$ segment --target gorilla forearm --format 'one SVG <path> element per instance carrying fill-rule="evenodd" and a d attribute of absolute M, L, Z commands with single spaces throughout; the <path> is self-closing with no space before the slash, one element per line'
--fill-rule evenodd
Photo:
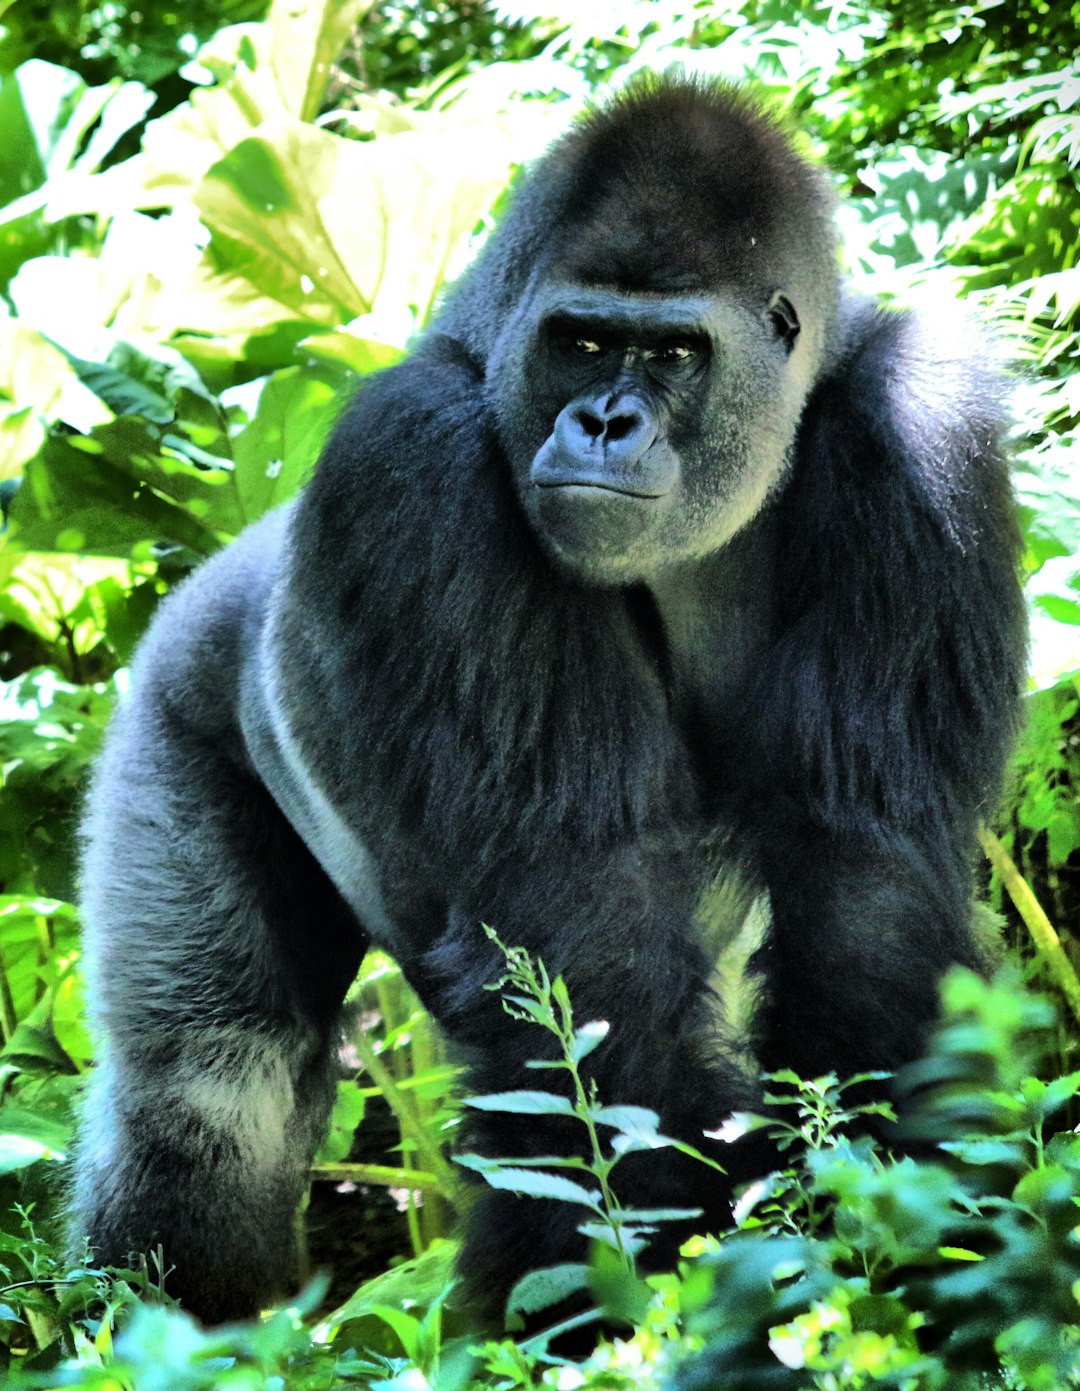
<path fill-rule="evenodd" d="M 153 1067 L 140 1059 L 126 1065 L 102 1061 L 86 1101 L 86 1122 L 79 1140 L 73 1210 L 76 1228 L 91 1235 L 97 1261 L 125 1268 L 147 1253 L 152 1276 L 165 1276 L 168 1289 L 210 1322 L 241 1317 L 296 1288 L 297 1272 L 292 1217 L 305 1190 L 312 1153 L 328 1117 L 332 1092 L 307 1077 L 302 1107 L 291 1101 L 290 1064 L 279 1041 L 258 1045 L 240 1029 L 228 1040 L 204 1038 L 194 1050 L 178 1039 L 162 1049 Z M 159 1273 L 152 1262 L 159 1245 L 164 1266 Z"/>

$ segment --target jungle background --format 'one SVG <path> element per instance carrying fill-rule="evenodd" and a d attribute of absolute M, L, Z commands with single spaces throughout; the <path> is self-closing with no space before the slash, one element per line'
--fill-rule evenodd
<path fill-rule="evenodd" d="M 835 0 L 461 0 L 457 4 L 356 0 L 10 1 L 0 4 L 0 1147 L 0 1385 L 123 1388 L 375 1386 L 400 1391 L 506 1387 L 855 1388 L 1080 1385 L 1079 1117 L 1080 759 L 1080 5 L 1054 0 Z M 568 1156 L 563 1177 L 491 1165 L 483 1176 L 532 1202 L 579 1201 L 598 1241 L 590 1265 L 538 1278 L 518 1293 L 510 1337 L 487 1342 L 456 1313 L 450 1275 L 460 1171 L 448 1158 L 459 1107 L 453 1069 L 390 958 L 372 953 L 354 989 L 360 1024 L 345 1048 L 334 1127 L 316 1161 L 304 1235 L 313 1279 L 295 1305 L 233 1329 L 203 1331 L 168 1301 L 154 1263 L 113 1276 L 65 1258 L 56 1231 L 75 1100 L 92 1057 L 81 997 L 75 852 L 79 797 L 135 645 L 160 601 L 195 565 L 300 486 L 353 383 L 399 358 L 489 229 L 517 166 L 538 154 L 584 104 L 644 70 L 671 67 L 753 80 L 794 113 L 838 183 L 847 270 L 878 296 L 961 295 L 988 321 L 1014 373 L 1015 461 L 1033 642 L 1025 720 L 999 819 L 986 830 L 979 882 L 1008 939 L 1003 976 L 948 982 L 943 1029 L 914 1091 L 926 1148 L 913 1160 L 854 1136 L 844 1079 L 772 1079 L 787 1164 L 741 1202 L 735 1232 L 690 1243 L 680 1272 L 643 1279 L 633 1258 L 650 1219 L 617 1206 L 617 1156 L 661 1139 L 647 1117 L 582 1091 L 574 1110 L 590 1136 L 589 1160 Z M 600 1040 L 538 964 L 510 957 L 508 987 L 562 1043 L 569 1070 Z M 603 1312 L 606 1335 L 589 1358 L 573 1363 L 536 1326 L 575 1289 Z M 545 1111 L 542 1091 L 490 1103 Z"/>

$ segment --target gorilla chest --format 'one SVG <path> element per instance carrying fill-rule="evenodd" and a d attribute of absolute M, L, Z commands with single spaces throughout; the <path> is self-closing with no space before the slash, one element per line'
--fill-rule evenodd
<path fill-rule="evenodd" d="M 731 748 L 739 748 L 753 732 L 755 688 L 764 677 L 777 629 L 772 519 L 765 515 L 733 540 L 722 552 L 689 566 L 666 572 L 649 586 L 655 625 L 650 642 L 668 688 L 671 719 L 677 724 L 693 767 L 708 784 L 723 779 L 723 763 Z"/>

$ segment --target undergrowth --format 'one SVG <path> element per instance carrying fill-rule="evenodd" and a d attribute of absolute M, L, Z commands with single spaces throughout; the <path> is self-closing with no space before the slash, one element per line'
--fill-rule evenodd
<path fill-rule="evenodd" d="M 667 1388 L 671 1391 L 845 1391 L 882 1386 L 904 1391 L 967 1391 L 979 1387 L 1053 1391 L 1080 1384 L 1080 1242 L 1080 1139 L 1065 1121 L 1080 1088 L 1080 1072 L 1043 1081 L 1041 1068 L 1054 1043 L 1052 1007 L 1007 974 L 990 983 L 958 970 L 945 981 L 942 1025 L 928 1057 L 898 1078 L 902 1123 L 893 1129 L 882 1102 L 864 1099 L 873 1079 L 799 1078 L 785 1071 L 769 1078 L 765 1116 L 735 1116 L 715 1134 L 727 1139 L 764 1125 L 775 1143 L 778 1167 L 740 1194 L 730 1232 L 691 1240 L 676 1272 L 642 1277 L 635 1259 L 657 1226 L 687 1213 L 628 1209 L 619 1202 L 618 1162 L 637 1148 L 670 1146 L 654 1113 L 605 1099 L 583 1080 L 579 1064 L 606 1041 L 602 1022 L 575 1023 L 566 985 L 518 949 L 505 949 L 504 1007 L 559 1040 L 558 1058 L 535 1065 L 565 1072 L 569 1092 L 519 1091 L 470 1099 L 470 1105 L 522 1114 L 573 1116 L 582 1128 L 582 1153 L 525 1160 L 460 1157 L 488 1183 L 522 1194 L 523 1201 L 574 1203 L 593 1247 L 590 1262 L 529 1275 L 511 1294 L 509 1314 L 539 1316 L 571 1292 L 590 1291 L 594 1318 L 627 1329 L 625 1338 L 603 1337 L 587 1360 L 572 1364 L 550 1352 L 551 1333 L 486 1342 L 460 1326 L 454 1311 L 451 1242 L 436 1243 L 424 1255 L 370 1282 L 327 1319 L 313 1315 L 322 1291 L 316 1281 L 295 1303 L 247 1323 L 205 1331 L 168 1299 L 153 1271 L 64 1270 L 26 1212 L 21 1233 L 0 1246 L 0 1322 L 34 1326 L 41 1352 L 10 1361 L 2 1383 L 13 1391 L 75 1386 L 111 1391 L 266 1388 L 300 1391 L 359 1385 L 381 1391 L 470 1391 L 536 1387 Z M 896 1135 L 896 1152 L 865 1132 L 868 1123 Z M 706 1161 L 701 1183 L 720 1181 Z"/>

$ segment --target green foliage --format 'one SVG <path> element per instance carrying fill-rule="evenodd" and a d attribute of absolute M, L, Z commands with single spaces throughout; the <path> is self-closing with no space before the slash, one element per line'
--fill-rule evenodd
<path fill-rule="evenodd" d="M 701 1260 L 710 1277 L 710 1292 L 690 1314 L 689 1328 L 707 1344 L 677 1378 L 678 1391 L 725 1385 L 838 1391 L 878 1384 L 924 1391 L 981 1386 L 983 1375 L 1005 1371 L 1011 1387 L 1057 1391 L 1080 1373 L 1080 1246 L 1076 1217 L 1080 1200 L 1080 1138 L 1061 1127 L 1063 1111 L 1080 1091 L 1080 1072 L 1045 1082 L 1035 1074 L 1051 1046 L 1054 1012 L 1046 999 L 1025 994 L 1012 976 L 989 983 L 957 970 L 944 985 L 944 1021 L 930 1056 L 904 1074 L 905 1140 L 929 1157 L 894 1158 L 866 1137 L 851 1138 L 849 1124 L 864 1108 L 843 1106 L 843 1088 L 830 1078 L 808 1083 L 783 1073 L 772 1079 L 781 1089 L 771 1100 L 794 1109 L 797 1120 L 772 1127 L 794 1156 L 794 1163 L 751 1188 L 738 1206 L 740 1231 L 718 1243 Z"/>
<path fill-rule="evenodd" d="M 597 1020 L 576 1028 L 567 987 L 561 976 L 551 979 L 542 961 L 534 961 L 523 948 L 506 946 L 489 927 L 484 931 L 506 957 L 506 974 L 490 988 L 501 991 L 504 1010 L 514 1019 L 539 1026 L 555 1038 L 559 1055 L 548 1061 L 530 1061 L 528 1067 L 565 1073 L 570 1095 L 525 1089 L 465 1098 L 472 1108 L 518 1115 L 571 1117 L 583 1127 L 585 1154 L 492 1158 L 469 1153 L 456 1155 L 457 1162 L 478 1173 L 492 1187 L 528 1197 L 571 1203 L 590 1213 L 577 1230 L 614 1254 L 613 1262 L 600 1255 L 592 1267 L 584 1263 L 569 1263 L 528 1273 L 511 1291 L 506 1308 L 511 1326 L 522 1327 L 521 1317 L 551 1308 L 572 1295 L 601 1283 L 607 1287 L 609 1315 L 616 1300 L 623 1320 L 640 1319 L 648 1303 L 648 1290 L 637 1274 L 635 1258 L 661 1223 L 688 1220 L 700 1215 L 700 1210 L 628 1209 L 618 1200 L 612 1174 L 621 1160 L 638 1151 L 674 1147 L 714 1169 L 719 1167 L 691 1147 L 660 1134 L 658 1114 L 640 1106 L 602 1104 L 594 1079 L 586 1083 L 580 1064 L 605 1041 L 609 1025 Z M 587 1320 L 575 1316 L 548 1336 Z M 570 1179 L 562 1169 L 584 1177 Z"/>
<path fill-rule="evenodd" d="M 301 486 L 343 398 L 357 378 L 396 360 L 479 239 L 517 161 L 538 151 L 582 101 L 644 67 L 684 66 L 754 80 L 791 107 L 837 175 L 851 272 L 874 295 L 965 294 L 1022 367 L 1016 394 L 1017 483 L 1033 632 L 1030 709 L 999 834 L 1065 939 L 1080 916 L 1080 435 L 1080 84 L 1076 0 L 939 1 L 632 0 L 610 7 L 574 0 L 366 4 L 361 0 L 128 6 L 13 0 L 0 28 L 0 770 L 0 1275 L 0 1358 L 38 1353 L 38 1381 L 103 1386 L 508 1386 L 657 1386 L 694 1339 L 708 1347 L 682 1374 L 686 1386 L 962 1388 L 1002 1362 L 1013 1387 L 1059 1387 L 1074 1379 L 1076 1142 L 1061 1118 L 1074 1101 L 1075 1025 L 1048 1032 L 1045 1013 L 1010 990 L 953 982 L 950 1023 L 929 1069 L 911 1082 L 928 1157 L 895 1161 L 850 1128 L 873 1122 L 862 1093 L 832 1079 L 775 1078 L 770 1119 L 786 1165 L 740 1203 L 741 1228 L 676 1276 L 639 1279 L 634 1254 L 659 1215 L 619 1207 L 617 1161 L 636 1147 L 666 1144 L 652 1115 L 591 1094 L 579 1066 L 602 1039 L 598 1024 L 575 1025 L 563 987 L 518 956 L 510 963 L 513 1006 L 559 1040 L 551 1088 L 473 1100 L 475 1104 L 565 1116 L 582 1134 L 580 1156 L 477 1162 L 483 1177 L 539 1203 L 572 1199 L 600 1253 L 590 1265 L 539 1274 L 516 1295 L 520 1311 L 542 1310 L 586 1286 L 611 1319 L 638 1328 L 630 1342 L 603 1345 L 580 1372 L 549 1363 L 541 1345 L 492 1344 L 460 1356 L 448 1329 L 446 1230 L 460 1192 L 440 1151 L 455 1122 L 451 1069 L 393 962 L 371 956 L 353 995 L 362 1021 L 317 1177 L 394 1186 L 403 1193 L 414 1264 L 362 1291 L 314 1333 L 297 1313 L 210 1334 L 159 1302 L 145 1271 L 108 1285 L 100 1271 L 65 1276 L 45 1236 L 79 1076 L 90 1060 L 80 1001 L 73 828 L 85 776 L 134 648 L 163 595 L 199 561 Z M 374 1163 L 356 1139 L 378 1095 L 390 1103 L 399 1143 Z"/>
<path fill-rule="evenodd" d="M 82 0 L 12 0 L 4 9 L 4 23 L 0 43 L 0 67 L 9 72 L 33 57 L 76 70 L 90 82 L 106 80 L 116 74 L 152 86 L 178 100 L 186 88 L 177 72 L 188 60 L 193 47 L 209 39 L 223 25 L 258 19 L 265 11 L 268 0 L 194 0 L 184 5 L 161 3 L 139 7 L 119 5 L 91 5 Z"/>
<path fill-rule="evenodd" d="M 738 1386 L 741 1391 L 851 1391 L 880 1385 L 904 1391 L 964 1391 L 993 1385 L 1017 1391 L 1059 1391 L 1080 1375 L 1080 1137 L 1062 1125 L 1064 1112 L 1080 1091 L 1080 1073 L 1045 1081 L 1036 1071 L 1051 1050 L 1054 1012 L 1046 999 L 1025 993 L 1012 975 L 988 983 L 959 970 L 945 983 L 943 1024 L 929 1056 L 902 1077 L 908 1157 L 898 1158 L 859 1129 L 887 1117 L 887 1107 L 850 1098 L 874 1079 L 800 1079 L 786 1072 L 772 1077 L 770 1129 L 784 1165 L 746 1190 L 736 1208 L 736 1230 L 690 1243 L 679 1273 L 639 1279 L 627 1237 L 631 1227 L 667 1219 L 664 1214 L 629 1214 L 604 1194 L 617 1163 L 598 1136 L 605 1125 L 634 1145 L 643 1139 L 636 1108 L 606 1107 L 577 1084 L 579 1063 L 600 1041 L 602 1031 L 574 1028 L 571 1004 L 542 967 L 515 949 L 509 953 L 509 1009 L 561 1039 L 560 1057 L 541 1066 L 566 1072 L 575 1097 L 528 1091 L 478 1099 L 483 1106 L 523 1114 L 575 1114 L 596 1145 L 590 1156 L 548 1157 L 532 1170 L 511 1159 L 485 1174 L 524 1194 L 588 1208 L 598 1249 L 582 1283 L 578 1268 L 556 1267 L 519 1286 L 510 1303 L 520 1312 L 536 1312 L 588 1287 L 605 1319 L 637 1328 L 630 1342 L 605 1343 L 573 1369 L 547 1351 L 552 1335 L 585 1320 L 569 1320 L 523 1344 L 476 1342 L 454 1331 L 451 1245 L 436 1242 L 425 1255 L 369 1283 L 321 1323 L 305 1320 L 322 1292 L 315 1285 L 294 1305 L 254 1323 L 204 1331 L 162 1297 L 150 1272 L 64 1271 L 25 1213 L 16 1232 L 0 1236 L 0 1323 L 34 1330 L 42 1353 L 9 1372 L 10 1387 L 272 1387 L 367 1386 L 475 1391 L 496 1386 L 657 1387 L 686 1391 Z M 729 1129 L 732 1138 L 754 1122 L 742 1116 Z M 594 1193 L 560 1171 L 591 1177 Z"/>

